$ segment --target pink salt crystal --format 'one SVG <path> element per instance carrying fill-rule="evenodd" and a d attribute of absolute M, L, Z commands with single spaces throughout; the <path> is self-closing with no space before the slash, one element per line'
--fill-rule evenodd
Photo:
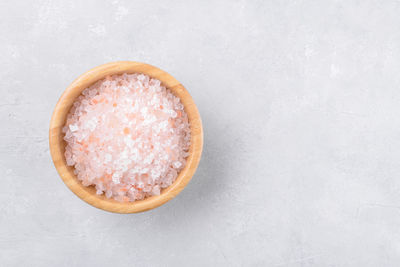
<path fill-rule="evenodd" d="M 67 117 L 66 125 L 62 129 L 65 134 L 64 139 L 67 143 L 65 154 L 67 164 L 76 167 L 74 171 L 80 181 L 86 186 L 95 185 L 97 195 L 105 193 L 107 198 L 113 198 L 119 201 L 133 201 L 160 194 L 160 190 L 167 187 L 173 183 L 185 165 L 190 145 L 190 127 L 187 115 L 179 98 L 175 96 L 157 80 L 143 74 L 124 74 L 109 76 L 85 89 L 74 103 Z"/>

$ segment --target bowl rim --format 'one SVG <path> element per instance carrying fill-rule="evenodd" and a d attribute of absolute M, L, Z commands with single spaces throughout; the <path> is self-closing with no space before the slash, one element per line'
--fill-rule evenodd
<path fill-rule="evenodd" d="M 164 71 L 154 66 L 144 63 L 132 61 L 118 61 L 100 65 L 85 72 L 72 82 L 65 90 L 59 99 L 55 107 L 51 118 L 49 132 L 49 143 L 52 160 L 59 174 L 63 181 L 72 192 L 87 203 L 97 208 L 107 211 L 117 213 L 133 213 L 146 211 L 160 206 L 167 202 L 180 193 L 189 182 L 197 169 L 201 157 L 203 145 L 203 129 L 200 115 L 196 106 L 191 96 L 184 86 L 171 75 Z M 172 91 L 176 96 L 180 97 L 186 113 L 188 114 L 191 131 L 191 143 L 186 165 L 183 170 L 181 170 L 173 184 L 168 187 L 163 189 L 160 195 L 156 196 L 152 196 L 135 202 L 119 202 L 113 199 L 108 199 L 103 195 L 97 195 L 93 186 L 86 187 L 78 180 L 73 172 L 73 167 L 67 166 L 64 154 L 65 146 L 64 135 L 62 131 L 68 113 L 73 103 L 85 88 L 109 75 L 118 74 L 124 73 L 142 73 L 160 80 L 162 84 Z"/>

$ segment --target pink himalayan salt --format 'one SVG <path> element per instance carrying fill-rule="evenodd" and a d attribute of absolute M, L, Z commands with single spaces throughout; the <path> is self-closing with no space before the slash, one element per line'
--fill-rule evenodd
<path fill-rule="evenodd" d="M 187 115 L 179 98 L 175 96 L 156 79 L 152 79 L 142 74 L 123 74 L 110 76 L 85 89 L 75 102 L 68 115 L 63 131 L 65 135 L 64 139 L 67 143 L 65 154 L 67 165 L 76 167 L 74 171 L 80 181 L 86 186 L 94 185 L 99 195 L 105 193 L 106 197 L 125 202 L 139 200 L 152 195 L 159 195 L 162 188 L 166 188 L 174 182 L 179 172 L 184 168 L 190 145 L 190 128 Z"/>

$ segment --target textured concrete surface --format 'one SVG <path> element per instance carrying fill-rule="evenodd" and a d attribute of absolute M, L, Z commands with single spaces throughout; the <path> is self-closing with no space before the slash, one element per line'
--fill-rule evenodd
<path fill-rule="evenodd" d="M 0 179 L 0 266 L 314 266 L 400 266 L 400 119 L 400 1 L 89 1 L 15 1 L 0 2 Z M 99 64 L 117 60 L 134 60 L 150 63 L 168 71 L 186 86 L 197 103 L 203 119 L 205 134 L 204 155 L 194 179 L 178 197 L 160 208 L 142 214 L 122 215 L 107 213 L 87 205 L 70 192 L 58 176 L 49 156 L 47 131 L 52 110 L 63 90 L 81 73 Z"/>

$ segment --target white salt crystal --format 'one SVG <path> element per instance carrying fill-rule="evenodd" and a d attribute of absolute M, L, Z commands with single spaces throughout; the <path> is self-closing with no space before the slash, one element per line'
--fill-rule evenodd
<path fill-rule="evenodd" d="M 147 174 L 149 170 L 149 168 L 144 168 L 139 172 L 142 174 Z"/>
<path fill-rule="evenodd" d="M 153 79 L 151 80 L 154 87 L 159 88 L 161 83 L 160 81 L 156 79 Z"/>
<path fill-rule="evenodd" d="M 140 111 L 143 115 L 146 115 L 148 110 L 148 108 L 147 107 L 143 107 Z"/>
<path fill-rule="evenodd" d="M 175 161 L 173 164 L 174 167 L 178 169 L 179 168 L 182 166 L 182 163 L 178 161 Z"/>
<path fill-rule="evenodd" d="M 154 156 L 155 155 L 151 154 L 145 158 L 143 162 L 144 164 L 148 164 L 151 163 L 154 158 Z"/>
<path fill-rule="evenodd" d="M 152 171 L 151 169 L 151 176 L 153 179 L 153 180 L 159 177 L 161 173 L 158 171 L 153 169 Z"/>
<path fill-rule="evenodd" d="M 69 126 L 70 131 L 73 132 L 77 131 L 79 128 L 77 125 L 71 124 Z"/>
<path fill-rule="evenodd" d="M 119 184 L 120 182 L 121 175 L 118 173 L 114 173 L 112 176 L 112 180 L 115 184 Z"/>
<path fill-rule="evenodd" d="M 107 163 L 111 161 L 112 159 L 112 155 L 107 153 L 106 155 L 105 153 L 105 161 L 103 162 Z"/>
<path fill-rule="evenodd" d="M 160 189 L 159 185 L 157 185 L 153 187 L 152 191 L 151 191 L 153 195 L 160 195 Z"/>

